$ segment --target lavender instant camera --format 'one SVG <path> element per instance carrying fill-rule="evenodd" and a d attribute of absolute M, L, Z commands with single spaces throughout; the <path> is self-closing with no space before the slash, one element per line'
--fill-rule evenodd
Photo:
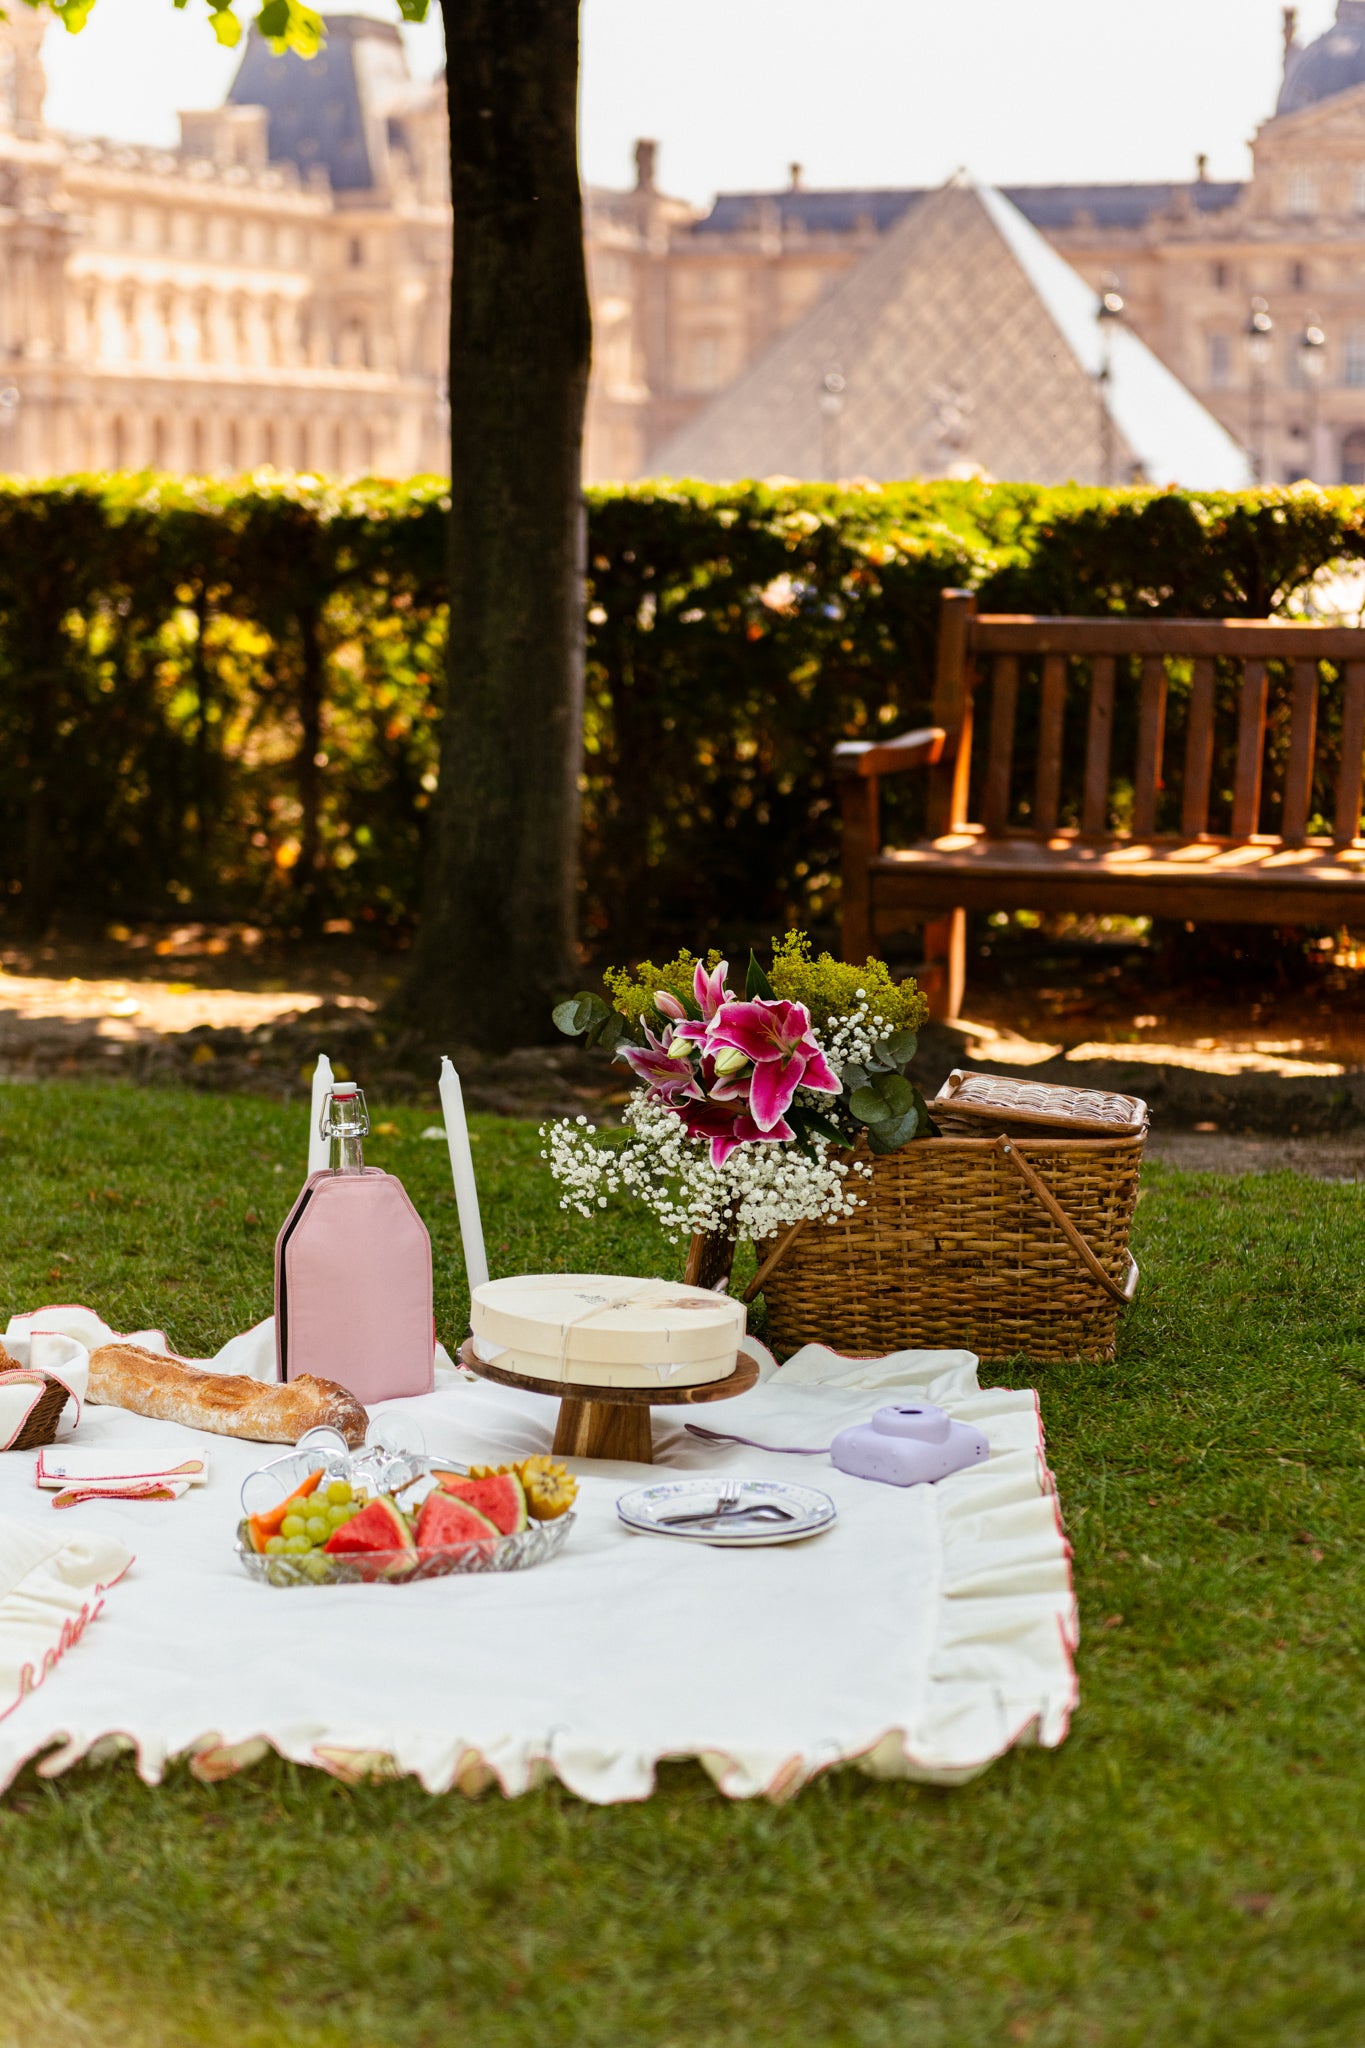
<path fill-rule="evenodd" d="M 863 1478 L 901 1486 L 934 1482 L 990 1456 L 987 1438 L 971 1425 L 953 1421 L 943 1409 L 924 1404 L 882 1406 L 868 1422 L 849 1427 L 835 1436 L 829 1452 L 837 1468 Z"/>

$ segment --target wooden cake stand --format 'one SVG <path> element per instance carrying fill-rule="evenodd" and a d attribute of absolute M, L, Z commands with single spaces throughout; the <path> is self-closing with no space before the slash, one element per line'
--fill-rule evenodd
<path fill-rule="evenodd" d="M 460 1347 L 459 1363 L 470 1371 L 500 1384 L 561 1399 L 552 1450 L 559 1455 L 652 1463 L 651 1407 L 704 1404 L 731 1398 L 749 1391 L 759 1380 L 759 1367 L 753 1359 L 741 1355 L 734 1373 L 724 1380 L 684 1387 L 581 1387 L 566 1392 L 566 1382 L 523 1375 L 483 1361 L 477 1356 L 471 1337 Z"/>

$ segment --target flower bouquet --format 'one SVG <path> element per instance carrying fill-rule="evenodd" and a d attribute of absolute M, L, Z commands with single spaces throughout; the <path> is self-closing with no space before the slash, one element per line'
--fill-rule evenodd
<path fill-rule="evenodd" d="M 612 1000 L 584 992 L 558 1005 L 553 1016 L 559 1030 L 607 1050 L 630 1070 L 637 1084 L 623 1111 L 626 1141 L 601 1136 L 584 1115 L 542 1126 L 546 1158 L 563 1191 L 560 1205 L 590 1217 L 620 1193 L 642 1198 L 676 1240 L 692 1238 L 687 1278 L 700 1285 L 725 1284 L 737 1241 L 746 1236 L 761 1246 L 803 1223 L 847 1217 L 861 1204 L 870 1167 L 854 1147 L 886 1155 L 933 1131 L 925 1101 L 907 1071 L 928 1006 L 913 980 L 895 981 L 880 960 L 857 967 L 812 954 L 804 933 L 792 932 L 775 942 L 768 972 L 751 953 L 742 994 L 731 988 L 729 963 L 713 952 L 704 962 L 685 951 L 667 965 L 608 971 L 603 980 Z"/>

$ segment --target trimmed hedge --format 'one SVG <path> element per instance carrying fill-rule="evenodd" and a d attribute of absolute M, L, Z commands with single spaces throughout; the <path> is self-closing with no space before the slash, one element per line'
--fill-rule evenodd
<path fill-rule="evenodd" d="M 33 924 L 60 910 L 107 917 L 344 918 L 401 930 L 415 913 L 443 690 L 445 518 L 441 481 L 339 486 L 302 478 L 220 486 L 164 479 L 114 477 L 0 486 L 0 891 Z M 617 955 L 670 940 L 820 921 L 832 908 L 838 837 L 828 759 L 835 740 L 921 720 L 928 708 L 938 593 L 951 584 L 975 587 L 985 609 L 1250 615 L 1299 607 L 1318 573 L 1365 557 L 1365 497 L 1307 487 L 1232 496 L 948 483 L 840 492 L 836 487 L 655 485 L 589 492 L 584 934 Z"/>

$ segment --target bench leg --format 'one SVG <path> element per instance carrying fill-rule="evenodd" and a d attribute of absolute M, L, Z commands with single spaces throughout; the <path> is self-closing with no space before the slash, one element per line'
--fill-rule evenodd
<path fill-rule="evenodd" d="M 966 940 L 966 911 L 958 907 L 942 918 L 927 922 L 924 928 L 925 971 L 922 984 L 928 1001 L 931 1018 L 941 1021 L 954 1021 L 960 1013 L 965 986 Z"/>

